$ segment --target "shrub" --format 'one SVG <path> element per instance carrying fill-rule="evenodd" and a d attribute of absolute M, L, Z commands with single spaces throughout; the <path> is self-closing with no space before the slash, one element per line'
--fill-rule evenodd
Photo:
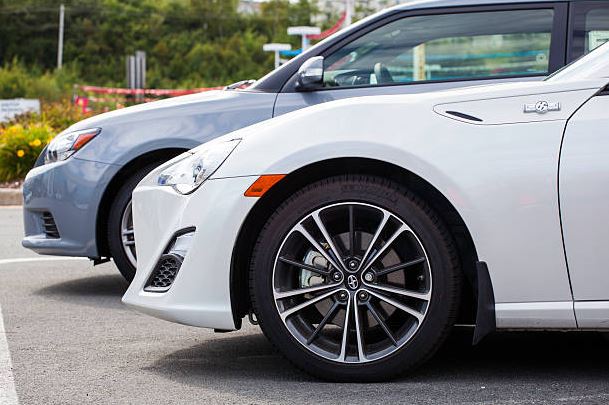
<path fill-rule="evenodd" d="M 52 139 L 56 133 L 49 125 L 40 123 L 35 123 L 26 127 L 21 124 L 15 124 L 0 130 L 0 181 L 11 181 L 24 178 L 27 173 L 33 166 L 36 160 L 44 148 Z"/>
<path fill-rule="evenodd" d="M 21 98 L 33 98 L 40 99 L 44 102 L 57 102 L 69 95 L 72 89 L 72 83 L 76 82 L 76 76 L 71 69 L 64 69 L 52 72 L 42 72 L 36 67 L 28 69 L 16 59 L 0 68 L 0 98 L 4 99 Z"/>
<path fill-rule="evenodd" d="M 42 104 L 42 111 L 40 115 L 36 114 L 31 115 L 32 120 L 41 122 L 48 125 L 59 133 L 75 123 L 85 119 L 92 114 L 83 113 L 81 107 L 74 105 L 69 99 L 65 99 L 58 102 Z"/>
<path fill-rule="evenodd" d="M 42 114 L 29 113 L 18 116 L 8 123 L 0 124 L 0 182 L 10 181 L 23 179 L 27 173 L 31 169 L 42 150 L 55 135 L 77 122 L 87 117 L 78 106 L 74 106 L 68 99 L 60 102 L 42 104 Z"/>
<path fill-rule="evenodd" d="M 24 98 L 27 92 L 28 86 L 31 80 L 31 77 L 20 64 L 15 61 L 13 63 L 0 68 L 0 98 L 10 99 L 15 98 Z"/>

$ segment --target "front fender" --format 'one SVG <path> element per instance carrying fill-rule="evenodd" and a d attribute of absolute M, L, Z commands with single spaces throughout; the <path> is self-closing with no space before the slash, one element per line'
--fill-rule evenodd
<path fill-rule="evenodd" d="M 287 174 L 318 161 L 346 157 L 358 157 L 389 162 L 415 174 L 436 188 L 455 207 L 470 232 L 480 260 L 487 262 L 497 303 L 570 301 L 571 295 L 562 242 L 557 197 L 558 193 L 556 181 L 560 146 L 565 120 L 493 125 L 474 125 L 445 117 L 434 112 L 435 103 L 430 95 L 415 97 L 379 97 L 327 104 L 289 114 L 232 134 L 243 139 L 241 143 L 213 177 L 217 178 L 273 174 Z"/>

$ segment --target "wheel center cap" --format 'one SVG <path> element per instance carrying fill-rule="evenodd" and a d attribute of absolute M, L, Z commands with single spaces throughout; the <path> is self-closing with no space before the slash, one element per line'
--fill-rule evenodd
<path fill-rule="evenodd" d="M 347 286 L 352 290 L 356 290 L 359 286 L 359 282 L 356 276 L 354 275 L 349 275 L 347 278 Z"/>

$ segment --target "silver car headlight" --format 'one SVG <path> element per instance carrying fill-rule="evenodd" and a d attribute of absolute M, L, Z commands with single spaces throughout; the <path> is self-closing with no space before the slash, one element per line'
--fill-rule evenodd
<path fill-rule="evenodd" d="M 48 144 L 44 158 L 45 164 L 65 160 L 71 156 L 83 147 L 101 132 L 101 128 L 94 128 L 90 129 L 76 131 L 60 133 Z"/>
<path fill-rule="evenodd" d="M 237 146 L 241 140 L 235 139 L 230 141 L 214 143 L 206 147 L 204 146 L 192 154 L 185 157 L 162 171 L 159 175 L 157 180 L 157 184 L 163 186 L 171 186 L 176 191 L 181 194 L 188 194 L 193 192 L 219 168 Z"/>

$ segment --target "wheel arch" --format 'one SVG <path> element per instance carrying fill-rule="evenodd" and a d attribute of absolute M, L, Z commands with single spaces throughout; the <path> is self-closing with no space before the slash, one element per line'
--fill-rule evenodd
<path fill-rule="evenodd" d="M 96 236 L 97 252 L 100 257 L 109 257 L 109 250 L 107 238 L 107 220 L 112 203 L 124 181 L 128 178 L 129 174 L 134 172 L 147 165 L 157 162 L 164 162 L 188 150 L 184 148 L 164 148 L 147 152 L 134 158 L 128 162 L 115 174 L 106 187 L 102 196 L 97 213 L 96 226 Z"/>
<path fill-rule="evenodd" d="M 374 175 L 395 181 L 406 186 L 430 205 L 450 230 L 457 246 L 463 271 L 469 282 L 465 283 L 463 304 L 459 322 L 475 323 L 475 294 L 470 284 L 476 279 L 478 256 L 470 231 L 459 213 L 450 201 L 434 186 L 416 174 L 400 166 L 380 160 L 365 158 L 335 158 L 316 162 L 303 167 L 289 174 L 263 196 L 250 211 L 243 224 L 237 237 L 231 260 L 230 280 L 231 302 L 235 325 L 240 326 L 242 318 L 247 315 L 251 307 L 249 295 L 249 265 L 254 244 L 262 228 L 275 209 L 290 195 L 306 185 L 331 176 L 349 174 L 359 174 Z"/>

